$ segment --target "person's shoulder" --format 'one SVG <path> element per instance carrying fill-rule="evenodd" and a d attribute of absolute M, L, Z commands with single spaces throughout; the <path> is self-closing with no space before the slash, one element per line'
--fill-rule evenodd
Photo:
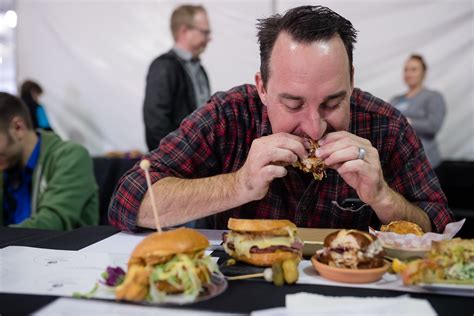
<path fill-rule="evenodd" d="M 395 103 L 399 101 L 401 99 L 405 97 L 405 94 L 401 93 L 403 94 L 399 94 L 392 97 L 389 101 L 389 103 L 393 105 L 393 103 Z"/>
<path fill-rule="evenodd" d="M 444 96 L 438 91 L 433 89 L 425 88 L 420 92 L 423 94 L 427 96 L 427 97 L 434 98 L 441 98 Z"/>
<path fill-rule="evenodd" d="M 207 105 L 194 112 L 198 116 L 205 116 L 210 115 L 214 121 L 218 117 L 235 118 L 250 117 L 248 116 L 258 115 L 261 111 L 262 106 L 255 86 L 250 84 L 243 84 L 224 91 L 219 91 L 212 95 Z"/>
<path fill-rule="evenodd" d="M 399 116 L 400 114 L 398 110 L 387 102 L 375 96 L 368 92 L 362 90 L 358 88 L 354 88 L 351 97 L 351 102 L 355 106 L 352 108 L 356 111 L 359 111 L 376 115 L 387 116 L 389 117 L 394 116 Z"/>
<path fill-rule="evenodd" d="M 171 50 L 158 56 L 151 62 L 150 67 L 156 66 L 159 65 L 161 66 L 166 65 L 174 65 L 179 64 L 179 60 L 176 54 Z"/>
<path fill-rule="evenodd" d="M 255 85 L 249 84 L 243 84 L 234 87 L 226 91 L 219 91 L 215 93 L 213 97 L 223 101 L 244 102 L 248 100 L 255 100 L 255 97 L 258 97 L 257 89 L 256 89 Z"/>
<path fill-rule="evenodd" d="M 90 158 L 89 153 L 85 147 L 80 144 L 70 140 L 65 140 L 56 134 L 52 132 L 42 132 L 41 136 L 44 143 L 44 148 L 47 154 L 51 156 L 59 157 L 63 157 L 68 159 L 72 157 L 77 158 L 82 157 L 82 158 L 86 157 Z"/>

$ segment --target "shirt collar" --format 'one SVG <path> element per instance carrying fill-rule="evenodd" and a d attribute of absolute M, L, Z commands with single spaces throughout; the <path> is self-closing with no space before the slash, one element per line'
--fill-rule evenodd
<path fill-rule="evenodd" d="M 26 171 L 27 170 L 33 171 L 36 166 L 37 163 L 39 158 L 41 143 L 41 136 L 42 135 L 38 134 L 38 140 L 29 158 L 25 167 Z"/>
<path fill-rule="evenodd" d="M 179 58 L 183 59 L 183 60 L 188 62 L 192 61 L 193 58 L 192 53 L 189 52 L 183 49 L 176 46 L 175 45 L 172 49 L 178 56 Z"/>

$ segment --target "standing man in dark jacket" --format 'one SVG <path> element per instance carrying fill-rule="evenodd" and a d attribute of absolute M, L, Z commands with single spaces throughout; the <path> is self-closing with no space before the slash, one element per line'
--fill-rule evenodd
<path fill-rule="evenodd" d="M 150 66 L 147 77 L 145 98 L 143 110 L 147 145 L 150 151 L 158 147 L 161 139 L 170 132 L 176 129 L 184 118 L 198 107 L 206 103 L 210 95 L 210 87 L 207 75 L 203 67 L 200 63 L 199 57 L 205 49 L 210 39 L 210 27 L 206 11 L 203 6 L 183 5 L 175 9 L 172 14 L 170 26 L 175 43 L 171 50 L 155 59 Z"/>

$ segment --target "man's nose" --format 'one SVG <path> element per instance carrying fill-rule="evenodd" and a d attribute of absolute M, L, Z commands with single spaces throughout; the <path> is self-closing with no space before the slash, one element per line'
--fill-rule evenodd
<path fill-rule="evenodd" d="M 326 122 L 321 116 L 317 110 L 314 110 L 306 116 L 305 133 L 312 139 L 317 140 L 321 138 L 324 134 L 326 130 L 327 126 Z"/>

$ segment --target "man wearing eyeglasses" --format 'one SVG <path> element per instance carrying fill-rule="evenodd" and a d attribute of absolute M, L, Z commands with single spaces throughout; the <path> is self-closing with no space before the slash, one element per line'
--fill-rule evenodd
<path fill-rule="evenodd" d="M 161 139 L 169 133 L 177 128 L 183 119 L 197 108 L 206 103 L 210 96 L 210 86 L 206 72 L 200 62 L 199 56 L 203 53 L 210 39 L 210 27 L 206 11 L 203 6 L 187 5 L 178 6 L 173 12 L 170 25 L 175 44 L 171 50 L 155 59 L 150 66 L 147 77 L 145 98 L 143 111 L 147 146 L 151 152 L 158 147 Z"/>

